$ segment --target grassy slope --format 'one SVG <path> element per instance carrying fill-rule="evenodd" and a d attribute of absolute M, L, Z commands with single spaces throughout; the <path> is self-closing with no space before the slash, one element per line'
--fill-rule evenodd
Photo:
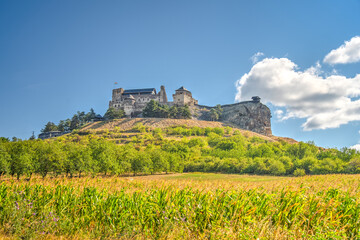
<path fill-rule="evenodd" d="M 174 119 L 152 118 L 135 118 L 131 119 L 121 119 L 110 121 L 97 122 L 87 125 L 79 131 L 93 130 L 96 131 L 108 129 L 111 131 L 116 127 L 123 131 L 131 130 L 133 128 L 138 124 L 142 124 L 145 126 L 153 128 L 165 128 L 175 126 L 199 127 L 203 128 L 208 127 L 212 128 L 219 127 L 225 127 L 227 126 L 238 129 L 243 135 L 250 137 L 256 136 L 262 138 L 271 142 L 276 141 L 282 140 L 291 143 L 297 143 L 294 139 L 282 137 L 272 136 L 271 137 L 262 135 L 251 131 L 240 129 L 233 125 L 227 123 L 212 121 L 206 121 L 187 119 Z"/>

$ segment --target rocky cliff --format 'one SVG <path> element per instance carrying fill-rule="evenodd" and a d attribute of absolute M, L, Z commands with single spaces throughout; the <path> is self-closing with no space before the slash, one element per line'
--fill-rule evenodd
<path fill-rule="evenodd" d="M 268 136 L 272 136 L 271 125 L 271 114 L 270 109 L 259 101 L 247 101 L 233 104 L 223 105 L 221 107 L 223 111 L 218 121 L 227 122 L 232 124 L 240 128 L 262 134 Z M 211 120 L 210 112 L 212 107 L 205 106 L 201 105 L 197 105 L 192 108 L 193 117 L 199 120 Z"/>

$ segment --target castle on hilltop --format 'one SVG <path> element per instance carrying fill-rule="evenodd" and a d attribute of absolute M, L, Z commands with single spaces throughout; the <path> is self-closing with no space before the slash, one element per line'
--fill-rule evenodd
<path fill-rule="evenodd" d="M 172 105 L 183 106 L 193 106 L 198 104 L 198 101 L 193 98 L 190 91 L 183 87 L 177 89 L 173 95 L 173 102 L 168 101 L 166 92 L 164 86 L 161 86 L 158 94 L 155 88 L 134 89 L 124 90 L 123 88 L 113 89 L 112 99 L 109 103 L 109 107 L 112 107 L 116 109 L 122 108 L 124 111 L 126 116 L 134 117 L 141 116 L 142 111 L 145 107 L 147 103 L 153 100 L 163 105 L 174 106 Z"/>
<path fill-rule="evenodd" d="M 109 103 L 109 107 L 117 109 L 123 109 L 127 117 L 142 117 L 142 110 L 146 107 L 147 103 L 153 100 L 163 105 L 174 106 L 189 106 L 193 119 L 204 120 L 211 120 L 210 112 L 213 107 L 198 104 L 198 100 L 194 99 L 191 92 L 182 86 L 174 92 L 172 102 L 168 101 L 166 92 L 164 86 L 161 86 L 158 93 L 155 88 L 133 89 L 125 90 L 122 88 L 113 89 L 112 94 L 112 99 Z M 272 135 L 271 126 L 271 113 L 269 108 L 260 102 L 260 98 L 258 96 L 254 96 L 251 101 L 246 101 L 232 104 L 222 105 L 221 107 L 223 111 L 220 117 L 219 121 L 229 123 L 237 127 L 259 133 L 268 136 Z"/>

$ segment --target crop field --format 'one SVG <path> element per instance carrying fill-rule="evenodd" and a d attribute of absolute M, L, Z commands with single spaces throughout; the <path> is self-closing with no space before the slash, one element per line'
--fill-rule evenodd
<path fill-rule="evenodd" d="M 226 174 L 188 173 L 186 174 L 170 174 L 133 177 L 118 177 L 48 178 L 34 177 L 30 180 L 22 179 L 18 181 L 11 178 L 3 178 L 0 184 L 0 238 L 5 239 L 350 239 L 360 239 L 360 212 L 359 191 L 360 175 L 331 175 L 296 177 L 279 177 Z"/>

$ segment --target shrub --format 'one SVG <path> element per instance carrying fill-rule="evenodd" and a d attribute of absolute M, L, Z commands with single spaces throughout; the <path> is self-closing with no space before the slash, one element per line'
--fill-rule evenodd
<path fill-rule="evenodd" d="M 294 171 L 293 175 L 297 177 L 304 176 L 306 175 L 305 170 L 300 168 L 298 168 Z"/>
<path fill-rule="evenodd" d="M 284 175 L 286 172 L 286 171 L 285 167 L 283 163 L 277 160 L 274 160 L 270 162 L 269 169 L 270 174 L 278 176 L 280 175 Z"/>

